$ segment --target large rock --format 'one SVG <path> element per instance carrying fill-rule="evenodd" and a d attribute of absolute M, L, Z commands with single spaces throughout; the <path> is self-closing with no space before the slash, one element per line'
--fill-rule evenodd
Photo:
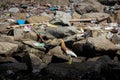
<path fill-rule="evenodd" d="M 24 37 L 24 33 L 23 29 L 14 29 L 14 40 L 22 40 Z"/>
<path fill-rule="evenodd" d="M 44 61 L 42 62 L 49 64 L 47 63 L 56 62 L 54 63 L 59 62 L 65 62 L 69 60 L 69 57 L 63 54 L 63 51 L 62 51 L 60 46 L 56 46 L 56 47 L 50 50 L 49 51 L 42 60 Z"/>
<path fill-rule="evenodd" d="M 107 75 L 108 75 L 113 74 L 108 70 L 111 70 L 115 68 L 116 67 L 118 69 L 117 67 L 119 67 L 120 69 L 120 65 L 115 64 L 108 56 L 104 56 L 100 58 L 96 61 L 91 61 L 80 63 L 73 63 L 70 65 L 71 64 L 61 63 L 56 63 L 48 65 L 48 67 L 47 67 L 40 72 L 43 74 L 43 75 L 48 77 L 49 78 L 56 79 L 60 78 L 58 79 L 62 80 L 60 79 L 64 80 L 68 79 L 72 80 L 70 79 L 79 80 L 85 79 L 94 80 L 101 80 L 103 77 L 101 76 L 106 75 L 106 76 L 104 76 L 105 80 L 107 77 Z M 112 66 L 112 67 L 109 65 L 116 65 L 116 66 Z M 106 73 L 110 73 L 111 74 L 106 74 Z M 115 75 L 115 72 L 114 73 Z"/>
<path fill-rule="evenodd" d="M 116 34 L 114 34 L 111 39 L 111 41 L 115 44 L 120 44 L 120 35 Z"/>
<path fill-rule="evenodd" d="M 111 50 L 112 51 L 116 51 L 118 48 L 110 41 L 104 37 L 100 36 L 101 37 L 92 38 L 88 38 L 87 43 L 88 44 L 92 45 L 93 48 L 97 51 L 107 51 Z M 108 45 L 109 45 L 109 46 L 108 47 Z"/>
<path fill-rule="evenodd" d="M 98 12 L 98 10 L 92 6 L 86 3 L 79 3 L 79 4 L 75 6 L 75 11 L 80 14 L 82 15 L 83 14 L 93 12 Z"/>
<path fill-rule="evenodd" d="M 84 53 L 84 46 L 86 42 L 86 40 L 82 40 L 80 41 L 74 42 L 72 49 L 76 54 L 77 52 L 77 55 L 82 55 L 82 52 L 84 55 L 83 51 Z"/>
<path fill-rule="evenodd" d="M 28 32 L 24 33 L 24 39 L 26 39 L 37 40 L 37 36 L 36 33 L 31 31 L 32 32 Z"/>
<path fill-rule="evenodd" d="M 10 70 L 14 71 L 27 70 L 27 65 L 24 63 L 7 63 L 5 64 L 0 64 L 0 71 L 5 71 Z"/>
<path fill-rule="evenodd" d="M 7 30 L 6 29 L 10 24 L 6 22 L 7 23 L 1 22 L 0 25 L 0 32 L 4 32 L 3 33 L 8 32 L 3 30 Z"/>
<path fill-rule="evenodd" d="M 103 12 L 104 6 L 103 4 L 102 6 L 102 4 L 97 1 L 99 0 L 84 0 L 84 2 L 90 5 L 96 9 L 97 11 L 102 12 Z"/>
<path fill-rule="evenodd" d="M 111 4 L 115 5 L 113 4 L 120 2 L 119 0 L 97 0 L 100 2 L 104 4 L 110 5 Z"/>
<path fill-rule="evenodd" d="M 91 19 L 100 21 L 106 19 L 110 17 L 110 15 L 106 13 L 88 13 L 84 14 L 80 17 L 83 19 L 89 19 L 90 18 Z"/>
<path fill-rule="evenodd" d="M 68 36 L 73 35 L 76 33 L 77 29 L 74 27 L 60 27 L 54 28 L 50 27 L 46 29 L 46 37 L 49 38 L 53 38 L 51 39 L 58 38 L 63 38 Z"/>
<path fill-rule="evenodd" d="M 0 42 L 0 54 L 9 55 L 11 55 L 18 50 L 18 45 L 13 43 L 5 42 Z"/>
<path fill-rule="evenodd" d="M 8 62 L 17 63 L 18 61 L 12 57 L 1 57 L 0 55 L 0 63 L 7 63 Z"/>
<path fill-rule="evenodd" d="M 26 50 L 30 53 L 34 54 L 35 55 L 41 59 L 45 56 L 45 52 L 34 48 L 32 48 L 28 46 L 26 46 Z"/>
<path fill-rule="evenodd" d="M 47 66 L 43 63 L 42 64 L 42 60 L 37 56 L 31 53 L 29 53 L 32 65 L 33 71 L 34 72 L 40 72 L 41 69 L 45 67 L 43 66 Z"/>
<path fill-rule="evenodd" d="M 16 41 L 14 41 L 14 37 L 12 36 L 4 35 L 0 35 L 0 42 L 6 42 L 4 41 L 8 42 L 13 43 Z"/>
<path fill-rule="evenodd" d="M 102 54 L 106 55 L 104 54 L 109 55 L 111 55 L 112 58 L 114 54 L 115 55 L 116 52 L 119 48 L 114 44 L 110 41 L 104 37 L 102 36 L 98 36 L 100 37 L 93 37 L 95 38 L 91 37 L 90 37 L 85 40 L 80 41 L 76 42 L 73 44 L 73 48 L 72 48 L 74 52 L 78 55 L 88 57 L 95 57 L 97 55 L 104 55 Z"/>
<path fill-rule="evenodd" d="M 26 40 L 24 41 L 23 42 L 23 43 L 34 48 L 45 51 L 46 50 L 44 45 L 46 44 L 35 41 L 31 40 Z"/>
<path fill-rule="evenodd" d="M 10 12 L 16 13 L 19 12 L 19 8 L 15 7 L 14 8 L 10 8 L 9 11 Z"/>
<path fill-rule="evenodd" d="M 51 18 L 46 16 L 33 16 L 29 18 L 26 20 L 30 23 L 37 23 L 48 22 L 52 19 Z"/>
<path fill-rule="evenodd" d="M 55 19 L 56 23 L 61 23 L 65 24 L 70 25 L 70 24 L 69 20 L 70 21 L 72 17 L 70 14 L 71 13 L 67 13 L 60 11 L 56 11 Z"/>

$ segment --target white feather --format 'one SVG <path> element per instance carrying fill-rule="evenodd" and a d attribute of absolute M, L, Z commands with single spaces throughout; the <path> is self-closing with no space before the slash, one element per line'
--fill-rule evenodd
<path fill-rule="evenodd" d="M 66 50 L 66 54 L 72 56 L 77 57 L 77 56 L 74 52 L 70 50 Z"/>

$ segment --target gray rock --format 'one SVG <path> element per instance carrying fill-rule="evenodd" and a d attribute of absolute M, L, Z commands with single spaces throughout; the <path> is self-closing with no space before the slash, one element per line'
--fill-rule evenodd
<path fill-rule="evenodd" d="M 45 56 L 45 52 L 34 48 L 32 48 L 28 46 L 27 45 L 26 50 L 30 53 L 31 53 L 35 55 L 41 59 Z"/>
<path fill-rule="evenodd" d="M 77 29 L 74 27 L 62 27 L 52 28 L 50 27 L 46 29 L 46 37 L 49 38 L 53 38 L 51 39 L 58 38 L 62 38 L 73 35 L 77 32 Z"/>
<path fill-rule="evenodd" d="M 7 30 L 6 29 L 10 24 L 6 22 L 7 23 L 1 22 L 0 23 L 0 32 L 4 31 L 3 32 L 5 31 L 3 30 Z"/>
<path fill-rule="evenodd" d="M 100 13 L 96 12 L 98 13 L 87 13 L 82 15 L 81 18 L 83 19 L 85 19 L 88 18 L 86 19 L 90 18 L 91 19 L 100 21 L 106 19 L 110 17 L 110 15 L 106 13 Z"/>
<path fill-rule="evenodd" d="M 6 42 L 4 41 L 8 42 L 13 43 L 16 41 L 14 41 L 14 37 L 13 36 L 1 35 L 0 36 L 0 42 Z"/>
<path fill-rule="evenodd" d="M 13 43 L 5 42 L 0 42 L 0 54 L 3 54 L 7 56 L 8 55 L 12 55 L 14 53 L 12 52 L 16 52 L 18 49 L 18 45 Z"/>
<path fill-rule="evenodd" d="M 24 41 L 23 42 L 23 43 L 37 49 L 44 51 L 46 50 L 44 46 L 44 43 L 37 42 L 37 41 L 30 40 L 26 40 Z"/>
<path fill-rule="evenodd" d="M 60 46 L 56 46 L 56 47 L 52 49 L 47 53 L 50 55 L 63 55 L 63 53 Z"/>
<path fill-rule="evenodd" d="M 63 80 L 70 79 L 80 80 L 83 79 L 98 80 L 102 77 L 101 76 L 100 74 L 102 73 L 102 75 L 107 73 L 103 73 L 106 72 L 107 72 L 113 68 L 113 67 L 108 66 L 111 65 L 115 65 L 115 63 L 113 63 L 111 59 L 107 56 L 104 56 L 100 58 L 96 61 L 92 61 L 80 63 L 74 63 L 70 64 L 62 63 L 53 63 L 49 65 L 44 69 L 40 72 L 43 74 L 43 75 L 53 79 L 59 79 L 57 78 L 61 79 L 65 79 Z M 118 64 L 117 66 L 113 66 L 116 67 L 120 67 Z"/>
<path fill-rule="evenodd" d="M 7 63 L 8 62 L 17 63 L 18 61 L 12 57 L 0 57 L 0 63 Z"/>
<path fill-rule="evenodd" d="M 27 70 L 27 65 L 24 63 L 8 63 L 4 64 L 0 64 L 0 71 L 4 71 L 7 70 L 5 71 L 9 70 L 18 71 L 23 70 Z"/>
<path fill-rule="evenodd" d="M 33 71 L 34 72 L 40 72 L 41 69 L 45 67 L 45 64 L 41 62 L 43 61 L 37 56 L 31 53 L 29 53 L 32 65 Z"/>
<path fill-rule="evenodd" d="M 24 33 L 23 29 L 14 29 L 14 40 L 22 40 L 24 37 Z"/>
<path fill-rule="evenodd" d="M 115 44 L 120 44 L 120 35 L 116 34 L 114 34 L 111 39 L 111 41 Z"/>
<path fill-rule="evenodd" d="M 101 1 L 103 0 L 97 0 L 100 2 L 104 4 L 108 4 L 109 6 L 110 3 L 113 4 L 120 2 L 119 0 L 107 0 Z"/>
<path fill-rule="evenodd" d="M 56 46 L 56 47 L 50 50 L 49 51 L 42 60 L 44 61 L 42 62 L 49 64 L 47 63 L 56 62 L 64 62 L 69 60 L 69 56 L 64 55 L 62 49 L 61 51 L 61 47 L 60 46 Z"/>
<path fill-rule="evenodd" d="M 24 39 L 26 39 L 37 40 L 37 36 L 36 33 L 31 31 L 32 32 L 28 32 L 24 33 Z"/>
<path fill-rule="evenodd" d="M 56 11 L 56 13 L 55 18 L 56 22 L 61 22 L 65 24 L 70 25 L 69 21 L 71 20 L 72 16 L 71 17 L 70 13 L 66 13 L 61 11 Z"/>
<path fill-rule="evenodd" d="M 80 14 L 82 15 L 83 14 L 93 12 L 98 12 L 98 10 L 92 6 L 86 3 L 79 3 L 79 4 L 75 6 L 75 11 Z"/>
<path fill-rule="evenodd" d="M 10 8 L 9 11 L 10 12 L 16 13 L 19 12 L 19 8 L 15 7 L 16 8 Z"/>
<path fill-rule="evenodd" d="M 74 42 L 72 49 L 76 54 L 77 52 L 77 55 L 81 55 L 84 51 L 84 46 L 86 42 L 86 40 L 82 40 L 80 41 Z"/>
<path fill-rule="evenodd" d="M 111 50 L 112 51 L 116 51 L 118 48 L 110 41 L 104 37 L 100 36 L 101 37 L 92 38 L 88 38 L 87 43 L 93 46 L 93 48 L 97 51 L 107 51 Z M 108 47 L 108 45 L 109 45 L 109 46 Z"/>

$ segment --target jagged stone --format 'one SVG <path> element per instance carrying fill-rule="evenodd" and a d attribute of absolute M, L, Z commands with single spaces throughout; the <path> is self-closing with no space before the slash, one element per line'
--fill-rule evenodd
<path fill-rule="evenodd" d="M 13 43 L 5 42 L 0 42 L 0 54 L 3 54 L 7 56 L 7 55 L 11 55 L 18 50 L 18 45 Z"/>
<path fill-rule="evenodd" d="M 104 37 L 100 36 L 101 37 L 92 38 L 88 38 L 87 43 L 93 46 L 92 50 L 93 48 L 97 51 L 107 51 L 111 50 L 116 51 L 118 48 L 110 41 Z M 108 45 L 109 45 L 109 46 L 108 47 Z"/>

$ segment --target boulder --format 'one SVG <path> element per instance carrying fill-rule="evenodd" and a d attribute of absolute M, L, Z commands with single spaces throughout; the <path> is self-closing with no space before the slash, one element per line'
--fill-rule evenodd
<path fill-rule="evenodd" d="M 32 65 L 33 71 L 34 72 L 41 72 L 39 71 L 43 68 L 43 64 L 41 59 L 37 56 L 31 53 L 29 53 Z"/>
<path fill-rule="evenodd" d="M 34 48 L 32 48 L 28 46 L 27 45 L 26 50 L 30 53 L 31 53 L 35 55 L 41 59 L 45 56 L 45 52 Z"/>
<path fill-rule="evenodd" d="M 97 51 L 107 51 L 111 50 L 112 51 L 116 51 L 118 48 L 110 41 L 104 37 L 100 36 L 101 37 L 92 38 L 88 38 L 87 40 L 87 44 L 89 44 L 93 46 L 92 48 L 93 48 Z M 108 47 L 108 45 L 109 45 L 109 46 Z"/>
<path fill-rule="evenodd" d="M 18 45 L 13 43 L 5 42 L 0 42 L 0 54 L 3 54 L 7 56 L 7 55 L 11 55 L 18 50 Z"/>
<path fill-rule="evenodd" d="M 0 63 L 5 63 L 9 62 L 13 63 L 17 63 L 18 61 L 12 57 L 1 57 L 0 55 Z"/>
<path fill-rule="evenodd" d="M 80 41 L 74 42 L 72 49 L 76 54 L 77 52 L 77 55 L 82 55 L 82 54 L 84 51 L 84 46 L 86 42 L 86 40 L 82 40 Z"/>
<path fill-rule="evenodd" d="M 64 80 L 68 79 L 72 80 L 70 79 L 79 80 L 85 79 L 94 80 L 101 80 L 102 77 L 101 76 L 106 74 L 106 72 L 110 72 L 109 70 L 113 69 L 114 68 L 109 66 L 111 65 L 115 65 L 115 63 L 107 56 L 102 56 L 104 57 L 100 57 L 97 61 L 91 61 L 80 63 L 74 63 L 70 64 L 64 63 L 53 63 L 49 65 L 41 71 L 41 74 L 48 77 L 49 78 L 53 79 L 57 79 L 59 78 L 60 80 Z M 119 66 L 117 67 L 120 67 L 119 65 L 118 65 L 116 66 L 115 67 Z M 108 78 L 106 77 L 104 76 L 104 78 Z"/>
<path fill-rule="evenodd" d="M 70 25 L 70 24 L 69 20 L 70 21 L 72 17 L 70 14 L 71 13 L 67 13 L 60 11 L 56 11 L 55 19 L 56 23 L 61 23 L 65 24 Z"/>
<path fill-rule="evenodd" d="M 0 32 L 4 33 L 7 32 L 6 29 L 10 24 L 6 22 L 7 23 L 1 22 L 0 25 Z M 4 30 L 5 30 L 5 31 L 4 32 Z"/>
<path fill-rule="evenodd" d="M 31 31 L 32 32 L 28 32 L 24 33 L 24 39 L 28 39 L 35 40 L 36 42 L 37 38 L 37 37 L 36 33 Z"/>
<path fill-rule="evenodd" d="M 24 40 L 23 43 L 34 48 L 44 51 L 47 49 L 45 49 L 45 45 L 46 44 L 42 43 L 32 40 Z"/>
<path fill-rule="evenodd" d="M 15 44 L 19 45 L 18 46 L 18 50 L 22 51 L 25 47 L 23 46 L 25 45 L 20 42 L 14 40 L 14 36 L 1 35 L 0 36 L 0 42 L 7 42 Z"/>
<path fill-rule="evenodd" d="M 63 53 L 60 46 L 57 46 L 53 48 L 54 49 L 49 50 L 48 54 L 51 55 L 63 55 Z"/>
<path fill-rule="evenodd" d="M 87 14 L 83 14 L 81 17 L 81 19 L 91 19 L 99 21 L 101 21 L 110 17 L 110 15 L 106 13 L 85 13 Z"/>
<path fill-rule="evenodd" d="M 30 23 L 37 23 L 48 22 L 52 19 L 51 18 L 46 16 L 33 16 L 29 18 L 26 20 Z"/>
<path fill-rule="evenodd" d="M 103 12 L 104 6 L 103 4 L 102 6 L 102 4 L 97 1 L 99 0 L 84 0 L 84 2 L 90 5 L 96 9 L 97 11 L 102 12 Z"/>
<path fill-rule="evenodd" d="M 98 10 L 92 6 L 86 3 L 80 3 L 76 5 L 75 6 L 75 11 L 81 15 L 87 13 L 94 12 L 98 12 Z"/>
<path fill-rule="evenodd" d="M 59 27 L 55 28 L 50 27 L 46 28 L 46 37 L 49 38 L 53 38 L 51 39 L 58 38 L 62 38 L 73 35 L 77 32 L 77 29 L 74 27 Z"/>
<path fill-rule="evenodd" d="M 9 11 L 10 12 L 15 13 L 19 12 L 19 8 L 15 7 L 14 8 L 10 8 Z"/>
<path fill-rule="evenodd" d="M 5 71 L 10 70 L 14 71 L 27 70 L 27 65 L 24 63 L 7 63 L 5 64 L 0 64 L 0 71 Z"/>
<path fill-rule="evenodd" d="M 22 40 L 24 37 L 24 33 L 23 29 L 14 29 L 14 40 Z"/>
<path fill-rule="evenodd" d="M 0 35 L 0 42 L 4 42 L 4 41 L 12 43 L 16 42 L 14 40 L 14 37 L 12 36 L 4 35 Z"/>
<path fill-rule="evenodd" d="M 102 36 L 98 36 L 100 37 L 90 37 L 85 40 L 79 41 L 74 43 L 72 49 L 77 55 L 88 57 L 94 57 L 98 55 L 104 55 L 102 54 L 111 55 L 112 58 L 114 54 L 115 55 L 116 52 L 119 48 L 114 44 L 110 41 L 104 37 Z"/>
<path fill-rule="evenodd" d="M 69 56 L 64 55 L 62 49 L 61 51 L 61 47 L 60 46 L 56 46 L 56 47 L 50 50 L 49 51 L 42 60 L 43 60 L 43 62 L 48 64 L 49 63 L 54 62 L 52 63 L 61 62 L 65 62 L 69 60 Z"/>
<path fill-rule="evenodd" d="M 110 5 L 110 4 L 114 5 L 116 3 L 120 2 L 119 0 L 97 0 L 100 2 L 104 4 Z"/>
<path fill-rule="evenodd" d="M 115 44 L 120 44 L 120 35 L 118 34 L 114 34 L 111 39 L 111 41 Z"/>

